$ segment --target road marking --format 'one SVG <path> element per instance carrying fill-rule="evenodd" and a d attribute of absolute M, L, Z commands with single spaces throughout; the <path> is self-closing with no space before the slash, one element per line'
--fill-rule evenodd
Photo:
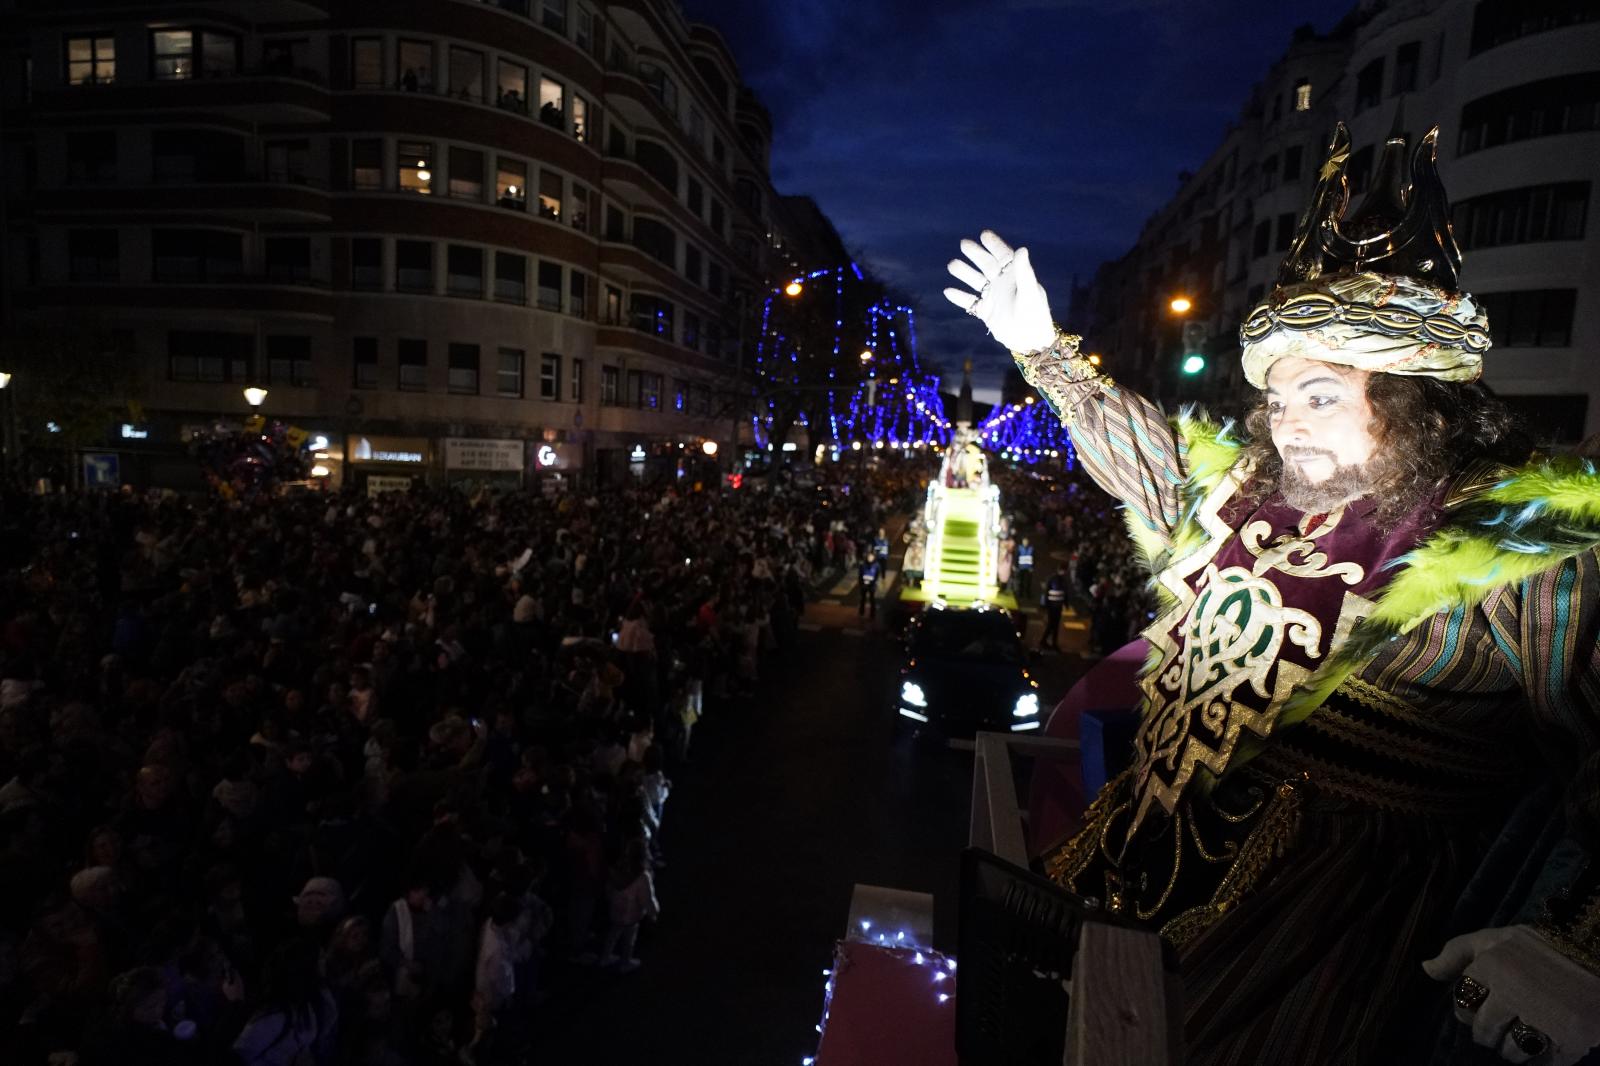
<path fill-rule="evenodd" d="M 847 596 L 854 589 L 857 584 L 857 578 L 853 576 L 843 578 L 830 590 L 829 595 L 838 597 Z"/>

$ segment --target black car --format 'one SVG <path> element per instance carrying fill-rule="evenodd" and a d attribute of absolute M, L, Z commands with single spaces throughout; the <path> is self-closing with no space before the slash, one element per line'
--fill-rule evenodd
<path fill-rule="evenodd" d="M 1028 657 L 1013 621 L 1002 611 L 929 607 L 909 623 L 906 642 L 907 654 L 896 699 L 899 723 L 917 732 L 969 737 L 979 730 L 1018 733 L 1038 730 L 1043 722 L 1037 684 L 1028 671 Z"/>

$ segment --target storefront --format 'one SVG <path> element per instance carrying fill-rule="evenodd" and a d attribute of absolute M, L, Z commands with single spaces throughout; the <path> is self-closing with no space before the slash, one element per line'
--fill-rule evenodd
<path fill-rule="evenodd" d="M 531 486 L 549 496 L 572 487 L 581 475 L 583 464 L 584 450 L 581 444 L 570 442 L 529 441 L 535 485 Z"/>
<path fill-rule="evenodd" d="M 354 489 L 369 495 L 406 488 L 419 480 L 425 480 L 432 449 L 428 438 L 350 434 L 344 455 L 347 483 Z"/>

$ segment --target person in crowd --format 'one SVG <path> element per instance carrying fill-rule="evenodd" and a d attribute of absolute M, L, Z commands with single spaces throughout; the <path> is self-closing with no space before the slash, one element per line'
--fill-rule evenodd
<path fill-rule="evenodd" d="M 643 921 L 657 917 L 660 913 L 649 863 L 647 846 L 643 839 L 628 840 L 621 855 L 610 871 L 607 888 L 610 921 L 606 933 L 600 961 L 602 966 L 614 966 L 622 972 L 633 972 L 641 965 L 634 955 L 640 925 Z"/>
<path fill-rule="evenodd" d="M 1044 627 L 1040 637 L 1039 647 L 1042 651 L 1047 647 L 1053 651 L 1059 651 L 1059 630 L 1061 617 L 1067 603 L 1067 591 L 1066 584 L 1061 573 L 1057 572 L 1051 576 L 1043 591 Z"/>

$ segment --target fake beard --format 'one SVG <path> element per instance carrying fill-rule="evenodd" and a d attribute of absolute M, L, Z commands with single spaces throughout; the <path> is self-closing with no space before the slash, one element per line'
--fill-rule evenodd
<path fill-rule="evenodd" d="M 1348 466 L 1337 466 L 1328 478 L 1313 484 L 1305 479 L 1297 462 L 1292 457 L 1284 457 L 1280 482 L 1280 490 L 1285 500 L 1290 506 L 1307 514 L 1326 514 L 1341 506 L 1368 494 L 1375 481 L 1375 464 L 1371 463 Z M 1324 452 L 1318 454 L 1332 456 Z"/>

